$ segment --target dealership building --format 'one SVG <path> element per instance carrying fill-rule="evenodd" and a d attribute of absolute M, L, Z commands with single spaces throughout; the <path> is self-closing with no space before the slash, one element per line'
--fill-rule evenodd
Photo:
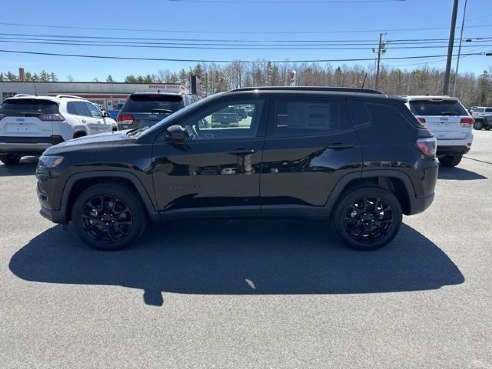
<path fill-rule="evenodd" d="M 19 94 L 44 95 L 52 96 L 61 95 L 76 95 L 98 104 L 108 110 L 115 108 L 118 104 L 124 103 L 130 93 L 139 92 L 171 92 L 188 94 L 189 90 L 186 86 L 177 84 L 157 83 L 145 84 L 97 82 L 0 82 L 0 96 L 2 101 L 9 97 Z"/>

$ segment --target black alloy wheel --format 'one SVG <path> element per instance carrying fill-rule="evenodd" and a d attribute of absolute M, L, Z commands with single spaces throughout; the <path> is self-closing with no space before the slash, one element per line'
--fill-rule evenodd
<path fill-rule="evenodd" d="M 474 127 L 475 130 L 482 130 L 483 126 L 484 126 L 482 121 L 480 120 L 476 120 L 473 127 Z"/>
<path fill-rule="evenodd" d="M 400 203 L 393 193 L 380 187 L 367 185 L 363 187 L 356 188 L 342 196 L 334 212 L 334 222 L 335 230 L 339 237 L 347 244 L 355 249 L 364 250 L 373 250 L 384 246 L 390 242 L 396 235 L 402 223 L 402 212 Z"/>
<path fill-rule="evenodd" d="M 77 199 L 74 204 L 72 212 L 72 220 L 79 236 L 86 243 L 95 248 L 102 250 L 116 250 L 127 246 L 140 237 L 145 229 L 146 220 L 144 211 L 139 199 L 132 193 L 130 188 L 117 184 L 99 184 L 91 187 L 82 193 Z"/>

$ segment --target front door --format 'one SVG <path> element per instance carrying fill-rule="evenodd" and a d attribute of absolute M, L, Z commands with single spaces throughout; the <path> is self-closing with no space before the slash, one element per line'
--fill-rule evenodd
<path fill-rule="evenodd" d="M 188 132 L 189 139 L 181 143 L 173 143 L 166 140 L 164 132 L 158 137 L 153 149 L 153 176 L 157 202 L 160 211 L 174 214 L 181 213 L 188 215 L 195 212 L 205 216 L 227 216 L 232 209 L 241 211 L 246 215 L 260 215 L 259 198 L 259 181 L 261 168 L 262 148 L 264 140 L 261 121 L 263 102 L 261 98 L 235 98 L 233 100 L 213 102 L 180 121 L 171 123 L 180 125 Z M 213 125 L 213 117 L 227 108 L 234 109 L 248 105 L 253 111 L 252 116 L 241 117 L 227 125 Z"/>

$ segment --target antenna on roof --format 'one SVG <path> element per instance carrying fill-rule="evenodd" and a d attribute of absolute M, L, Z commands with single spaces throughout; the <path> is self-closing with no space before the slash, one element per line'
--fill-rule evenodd
<path fill-rule="evenodd" d="M 35 96 L 39 96 L 37 94 L 36 85 L 33 85 L 34 91 L 35 92 Z"/>

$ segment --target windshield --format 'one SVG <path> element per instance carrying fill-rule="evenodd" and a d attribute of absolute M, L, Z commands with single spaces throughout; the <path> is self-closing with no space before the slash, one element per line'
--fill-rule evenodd
<path fill-rule="evenodd" d="M 122 112 L 142 113 L 150 113 L 161 110 L 165 110 L 169 111 L 174 112 L 180 109 L 184 106 L 183 96 L 179 95 L 175 95 L 143 94 L 137 94 L 129 97 L 125 105 L 122 110 Z"/>
<path fill-rule="evenodd" d="M 3 102 L 3 103 L 0 107 L 0 114 L 8 116 L 34 116 L 42 114 L 59 114 L 58 105 L 54 102 L 49 100 L 33 99 L 11 99 Z"/>
<path fill-rule="evenodd" d="M 430 100 L 414 100 L 410 102 L 410 107 L 413 114 L 421 116 L 431 116 L 454 115 L 459 115 L 464 116 L 468 115 L 465 108 L 456 100 L 438 100 L 434 101 Z"/>

